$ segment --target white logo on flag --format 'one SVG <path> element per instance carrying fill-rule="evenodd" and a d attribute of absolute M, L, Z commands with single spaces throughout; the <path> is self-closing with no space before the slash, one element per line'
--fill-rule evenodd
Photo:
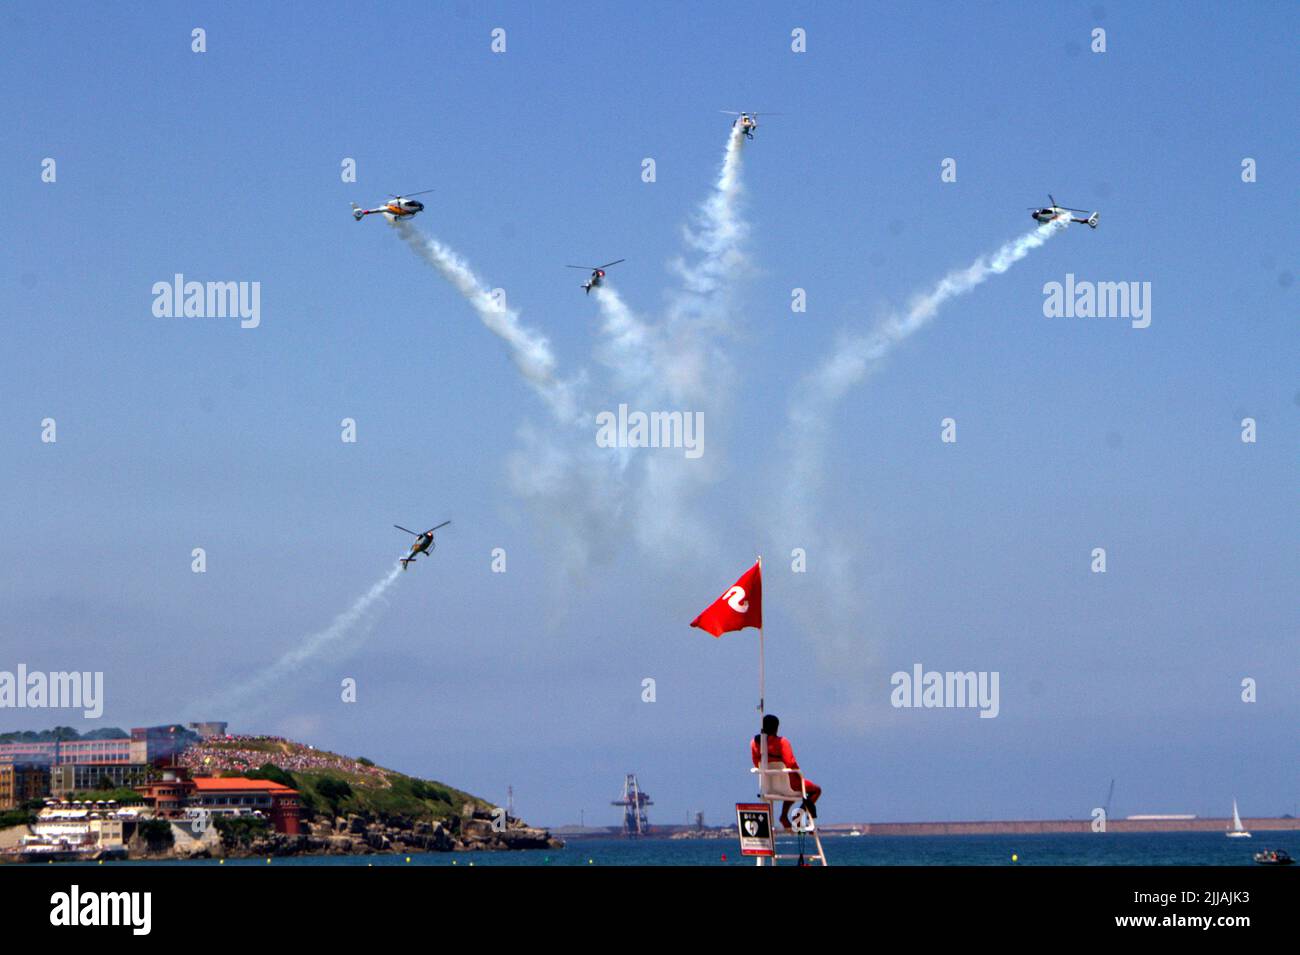
<path fill-rule="evenodd" d="M 746 593 L 743 587 L 736 585 L 728 590 L 724 597 L 728 605 L 734 610 L 743 614 L 748 611 L 749 605 L 746 599 Z"/>

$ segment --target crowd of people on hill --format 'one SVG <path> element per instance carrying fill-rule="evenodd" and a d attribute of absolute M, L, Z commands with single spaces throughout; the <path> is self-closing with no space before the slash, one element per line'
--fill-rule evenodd
<path fill-rule="evenodd" d="M 204 740 L 189 747 L 177 758 L 177 762 L 194 772 L 232 774 L 258 769 L 269 763 L 287 772 L 332 770 L 369 776 L 382 785 L 386 781 L 386 775 L 381 769 L 354 759 L 298 747 L 287 753 L 274 747 L 270 749 L 246 747 L 237 744 L 290 743 L 281 737 L 269 736 L 241 736 L 232 735 Z"/>

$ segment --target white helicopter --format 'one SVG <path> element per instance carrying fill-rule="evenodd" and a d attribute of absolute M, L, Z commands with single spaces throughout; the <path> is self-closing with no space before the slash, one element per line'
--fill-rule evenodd
<path fill-rule="evenodd" d="M 352 202 L 353 217 L 357 221 L 361 221 L 367 215 L 382 213 L 390 222 L 412 218 L 424 209 L 424 204 L 411 197 L 433 192 L 433 189 L 409 194 L 405 196 L 390 195 L 390 200 L 383 205 L 373 209 L 364 209 Z"/>
<path fill-rule="evenodd" d="M 742 132 L 748 140 L 753 140 L 753 133 L 758 127 L 757 112 L 740 112 L 724 110 L 719 111 L 737 117 L 732 123 L 734 129 L 738 124 Z M 779 113 L 769 113 L 765 115 L 783 115 Z"/>
<path fill-rule="evenodd" d="M 1086 210 L 1057 206 L 1053 197 L 1049 194 L 1050 206 L 1041 208 L 1029 207 L 1031 211 L 1031 217 L 1041 224 L 1045 225 L 1049 223 L 1064 219 L 1074 223 L 1086 224 L 1095 230 L 1098 223 L 1099 212 L 1094 211 L 1089 214 L 1087 218 L 1073 218 L 1068 213 L 1086 213 Z"/>
<path fill-rule="evenodd" d="M 418 533 L 398 525 L 392 526 L 413 536 L 416 540 L 411 544 L 409 557 L 399 559 L 404 571 L 408 568 L 410 563 L 414 561 L 420 554 L 427 554 L 435 546 L 434 535 L 437 530 L 449 525 L 451 521 L 446 521 L 422 533 Z"/>
<path fill-rule="evenodd" d="M 575 265 L 569 265 L 565 267 L 580 269 L 591 269 L 591 274 L 587 282 L 580 285 L 588 295 L 593 287 L 600 287 L 605 276 L 605 270 L 612 266 L 626 261 L 625 258 L 596 267 Z"/>

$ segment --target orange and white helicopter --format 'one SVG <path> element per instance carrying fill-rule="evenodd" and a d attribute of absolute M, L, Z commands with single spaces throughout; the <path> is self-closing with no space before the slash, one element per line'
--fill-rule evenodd
<path fill-rule="evenodd" d="M 425 190 L 404 196 L 390 195 L 390 200 L 383 205 L 373 209 L 364 209 L 352 203 L 353 216 L 356 221 L 360 221 L 367 215 L 382 213 L 390 222 L 412 218 L 424 209 L 424 204 L 411 197 L 434 191 Z"/>
<path fill-rule="evenodd" d="M 737 117 L 732 123 L 734 129 L 738 124 L 746 139 L 753 140 L 753 134 L 759 125 L 757 120 L 758 114 L 755 112 L 739 112 L 724 110 L 719 111 Z M 769 113 L 765 115 L 782 115 L 778 113 Z"/>
<path fill-rule="evenodd" d="M 399 559 L 405 571 L 411 562 L 415 560 L 418 555 L 425 554 L 434 547 L 434 532 L 439 529 L 450 524 L 450 521 L 446 521 L 422 533 L 417 533 L 398 525 L 392 525 L 396 528 L 410 534 L 417 539 L 411 544 L 409 557 Z"/>
<path fill-rule="evenodd" d="M 571 265 L 565 266 L 570 268 L 585 269 L 591 269 L 591 274 L 587 282 L 580 285 L 588 295 L 593 287 L 600 287 L 607 268 L 627 260 L 621 259 L 603 265 L 598 267 Z"/>
<path fill-rule="evenodd" d="M 1097 228 L 1099 214 L 1095 211 L 1091 212 L 1087 218 L 1073 218 L 1068 213 L 1086 213 L 1086 210 L 1074 209 L 1058 206 L 1053 197 L 1049 193 L 1050 206 L 1041 208 L 1029 207 L 1031 211 L 1031 217 L 1041 224 L 1045 225 L 1060 220 L 1067 220 L 1074 223 L 1089 225 L 1093 229 Z"/>

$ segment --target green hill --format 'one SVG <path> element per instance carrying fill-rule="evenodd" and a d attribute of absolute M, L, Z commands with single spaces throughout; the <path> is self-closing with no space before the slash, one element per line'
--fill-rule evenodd
<path fill-rule="evenodd" d="M 241 737 L 233 738 L 209 738 L 189 747 L 179 761 L 193 772 L 222 776 L 242 776 L 273 779 L 300 792 L 307 818 L 330 818 L 356 813 L 396 824 L 441 820 L 460 815 L 466 802 L 484 811 L 494 804 L 442 783 L 413 777 L 373 764 L 370 760 L 339 755 L 275 737 Z"/>

